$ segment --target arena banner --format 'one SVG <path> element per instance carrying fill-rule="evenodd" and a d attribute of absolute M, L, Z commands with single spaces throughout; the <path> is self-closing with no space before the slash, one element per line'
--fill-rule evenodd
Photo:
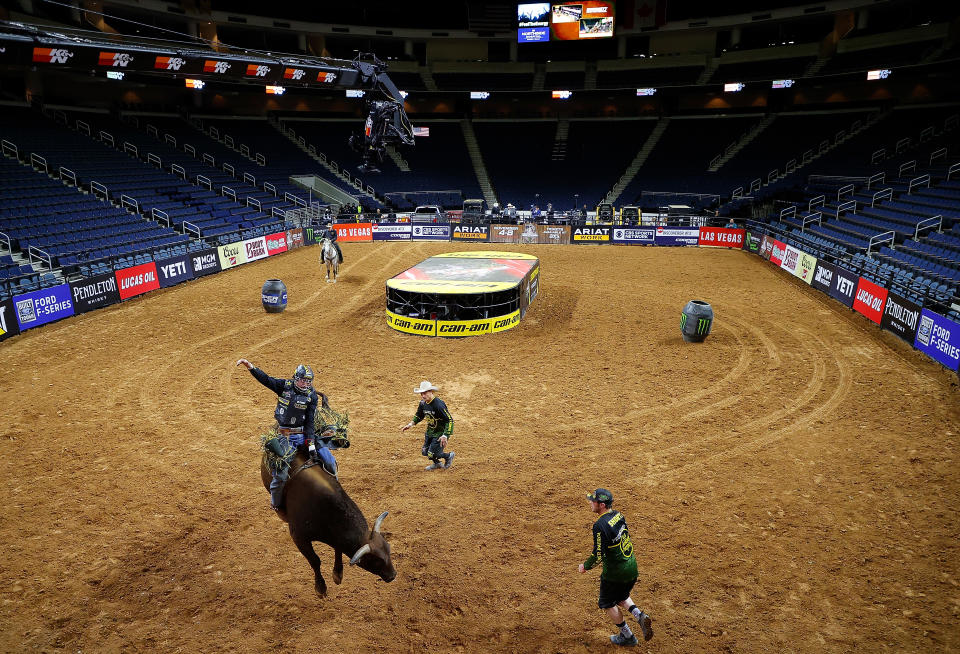
<path fill-rule="evenodd" d="M 635 245 L 653 245 L 655 240 L 655 228 L 651 227 L 633 227 L 627 228 L 615 227 L 612 232 L 612 242 L 616 244 Z"/>
<path fill-rule="evenodd" d="M 399 315 L 392 312 L 388 309 L 386 312 L 388 324 L 393 329 L 407 333 L 429 336 L 437 336 L 437 321 L 433 320 L 416 318 Z"/>
<path fill-rule="evenodd" d="M 881 327 L 891 332 L 912 345 L 916 339 L 919 319 L 922 307 L 896 293 L 889 291 L 881 320 Z"/>
<path fill-rule="evenodd" d="M 784 258 L 787 245 L 776 239 L 773 239 L 769 260 L 777 266 L 781 266 Z"/>
<path fill-rule="evenodd" d="M 450 225 L 412 225 L 411 240 L 446 241 L 450 240 Z"/>
<path fill-rule="evenodd" d="M 830 289 L 829 294 L 847 306 L 852 308 L 856 288 L 857 288 L 859 276 L 839 266 L 835 266 L 833 283 Z"/>
<path fill-rule="evenodd" d="M 743 244 L 745 231 L 742 229 L 737 229 L 710 227 L 701 227 L 699 230 L 699 240 L 698 245 L 703 246 L 710 246 L 743 249 Z"/>
<path fill-rule="evenodd" d="M 510 225 L 492 224 L 489 230 L 490 238 L 490 242 L 503 243 L 519 243 L 521 234 L 524 228 L 524 225 Z M 534 240 L 536 237 L 536 232 L 534 227 Z"/>
<path fill-rule="evenodd" d="M 487 242 L 489 239 L 490 225 L 468 225 L 452 224 L 451 239 L 455 241 Z"/>
<path fill-rule="evenodd" d="M 758 253 L 761 241 L 761 235 L 755 233 L 749 230 L 745 230 L 743 249 L 753 253 Z"/>
<path fill-rule="evenodd" d="M 279 232 L 265 236 L 264 239 L 268 256 L 272 256 L 284 252 L 288 250 L 287 238 L 285 232 Z"/>
<path fill-rule="evenodd" d="M 825 293 L 830 293 L 835 274 L 835 267 L 831 264 L 818 259 L 816 266 L 811 282 L 812 286 Z"/>
<path fill-rule="evenodd" d="M 69 284 L 65 283 L 53 287 L 14 296 L 12 300 L 15 308 L 19 330 L 22 331 L 74 315 L 74 311 Z"/>
<path fill-rule="evenodd" d="M 336 223 L 331 226 L 337 231 L 337 242 L 369 242 L 373 240 L 372 233 L 372 223 Z"/>
<path fill-rule="evenodd" d="M 914 346 L 949 369 L 956 371 L 960 362 L 960 324 L 928 309 L 923 309 L 921 315 Z"/>
<path fill-rule="evenodd" d="M 193 279 L 192 265 L 188 254 L 162 260 L 156 262 L 156 266 L 159 273 L 159 281 L 161 287 L 169 287 L 188 280 Z"/>
<path fill-rule="evenodd" d="M 576 244 L 601 244 L 610 243 L 611 237 L 612 227 L 608 226 L 573 224 L 571 227 L 571 243 Z"/>
<path fill-rule="evenodd" d="M 436 335 L 442 337 L 454 337 L 475 336 L 490 333 L 492 321 L 492 319 L 479 319 L 477 320 L 449 321 L 437 321 L 437 331 Z"/>
<path fill-rule="evenodd" d="M 221 269 L 224 270 L 243 264 L 247 262 L 245 250 L 242 242 L 237 242 L 217 247 Z"/>
<path fill-rule="evenodd" d="M 221 269 L 216 248 L 212 248 L 192 253 L 191 260 L 194 276 L 199 277 L 219 272 Z"/>
<path fill-rule="evenodd" d="M 865 278 L 861 277 L 858 284 L 852 308 L 879 325 L 881 322 L 884 306 L 888 293 L 887 289 Z"/>
<path fill-rule="evenodd" d="M 381 223 L 372 225 L 372 237 L 374 241 L 392 241 L 411 240 L 412 232 L 412 226 L 408 223 Z"/>
<path fill-rule="evenodd" d="M 811 284 L 818 259 L 809 254 L 801 251 L 801 253 L 794 274 L 808 284 Z"/>
<path fill-rule="evenodd" d="M 85 278 L 70 284 L 74 310 L 78 314 L 105 307 L 120 301 L 116 276 L 112 273 Z"/>
<path fill-rule="evenodd" d="M 0 342 L 12 336 L 19 334 L 19 326 L 15 317 L 15 311 L 13 301 L 8 299 L 0 302 Z"/>
<path fill-rule="evenodd" d="M 242 242 L 245 256 L 245 262 L 249 262 L 265 258 L 268 256 L 266 241 L 264 237 L 258 237 L 246 240 Z"/>
<path fill-rule="evenodd" d="M 286 233 L 287 246 L 288 250 L 305 246 L 303 230 L 300 228 L 295 229 L 289 230 Z"/>
<path fill-rule="evenodd" d="M 764 235 L 761 240 L 759 249 L 757 253 L 765 259 L 769 261 L 772 250 L 774 240 L 772 236 Z"/>
<path fill-rule="evenodd" d="M 304 240 L 304 246 L 311 245 L 317 243 L 315 231 L 313 228 L 303 228 Z"/>
<path fill-rule="evenodd" d="M 155 261 L 147 263 L 116 271 L 115 274 L 117 279 L 119 295 L 124 300 L 160 288 Z"/>
<path fill-rule="evenodd" d="M 786 245 L 783 252 L 782 259 L 779 265 L 783 269 L 792 274 L 796 274 L 796 270 L 801 253 L 798 249 L 792 246 Z"/>
<path fill-rule="evenodd" d="M 684 228 L 657 226 L 655 236 L 655 244 L 662 246 L 672 246 L 695 245 L 699 244 L 699 228 Z"/>
<path fill-rule="evenodd" d="M 507 315 L 492 319 L 490 333 L 496 333 L 508 330 L 518 325 L 521 319 L 521 314 L 519 310 Z"/>
<path fill-rule="evenodd" d="M 532 236 L 530 228 L 531 224 L 526 225 L 520 237 L 520 243 L 557 244 L 570 244 L 571 229 L 569 225 L 545 225 L 539 224 L 535 226 L 536 236 L 536 241 L 531 240 Z"/>

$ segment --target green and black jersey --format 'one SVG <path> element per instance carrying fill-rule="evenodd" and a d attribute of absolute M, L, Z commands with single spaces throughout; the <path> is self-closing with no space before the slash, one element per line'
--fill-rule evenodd
<path fill-rule="evenodd" d="M 413 420 L 413 424 L 417 424 L 422 421 L 425 421 L 427 426 L 426 436 L 432 438 L 438 438 L 442 436 L 452 437 L 454 421 L 445 404 L 440 398 L 435 396 L 432 401 L 428 403 L 421 400 Z"/>
<path fill-rule="evenodd" d="M 599 518 L 593 526 L 593 551 L 583 564 L 585 569 L 590 569 L 596 564 L 598 559 L 602 561 L 603 566 L 601 577 L 609 581 L 626 582 L 634 581 L 638 575 L 638 570 L 632 542 L 629 535 L 625 519 L 620 512 L 610 509 Z"/>

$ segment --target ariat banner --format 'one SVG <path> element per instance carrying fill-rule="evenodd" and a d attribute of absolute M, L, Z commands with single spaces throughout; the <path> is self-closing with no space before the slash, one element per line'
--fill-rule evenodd
<path fill-rule="evenodd" d="M 761 240 L 759 235 L 748 230 L 744 234 L 744 244 L 743 249 L 753 253 L 757 253 L 759 249 Z"/>
<path fill-rule="evenodd" d="M 610 243 L 611 237 L 612 227 L 607 226 L 571 225 L 571 243 L 578 244 L 599 244 Z"/>
<path fill-rule="evenodd" d="M 857 287 L 852 308 L 865 316 L 875 323 L 880 324 L 885 303 L 888 293 L 887 289 L 865 278 L 861 277 Z"/>
<path fill-rule="evenodd" d="M 217 249 L 213 248 L 192 253 L 190 257 L 193 272 L 195 277 L 203 276 L 219 272 L 221 269 L 218 257 Z"/>
<path fill-rule="evenodd" d="M 773 247 L 774 240 L 772 236 L 764 235 L 761 240 L 759 249 L 757 253 L 765 259 L 769 260 Z"/>
<path fill-rule="evenodd" d="M 266 242 L 264 237 L 258 237 L 241 242 L 242 244 L 245 255 L 245 261 L 249 262 L 268 257 Z"/>
<path fill-rule="evenodd" d="M 403 316 L 386 310 L 387 321 L 389 326 L 396 330 L 407 333 L 428 336 L 437 336 L 437 321 L 433 320 L 415 318 Z"/>
<path fill-rule="evenodd" d="M 124 300 L 160 288 L 159 280 L 155 261 L 117 271 L 116 275 L 120 297 Z"/>
<path fill-rule="evenodd" d="M 524 225 L 503 225 L 495 224 L 489 226 L 490 242 L 503 243 L 520 243 L 520 233 L 521 235 Z M 536 238 L 535 226 L 533 231 L 534 243 Z"/>
<path fill-rule="evenodd" d="M 161 287 L 169 287 L 181 282 L 193 279 L 193 273 L 190 258 L 187 254 L 162 260 L 156 262 L 156 266 L 159 273 L 159 281 Z"/>
<path fill-rule="evenodd" d="M 369 242 L 373 240 L 371 223 L 344 223 L 340 224 L 333 224 L 332 227 L 337 231 L 337 242 Z"/>
<path fill-rule="evenodd" d="M 16 318 L 20 332 L 32 328 L 74 315 L 74 311 L 69 284 L 64 284 L 19 295 L 15 295 L 12 299 L 16 313 Z"/>
<path fill-rule="evenodd" d="M 287 236 L 285 232 L 279 232 L 265 236 L 265 242 L 267 254 L 270 256 L 288 251 Z"/>
<path fill-rule="evenodd" d="M 856 288 L 859 280 L 859 276 L 839 266 L 835 266 L 833 284 L 830 289 L 829 294 L 849 307 L 852 307 Z"/>
<path fill-rule="evenodd" d="M 412 240 L 445 241 L 450 240 L 450 225 L 413 225 L 411 236 Z"/>
<path fill-rule="evenodd" d="M 922 307 L 898 294 L 891 291 L 888 295 L 881 320 L 881 327 L 891 332 L 912 345 L 915 341 Z"/>
<path fill-rule="evenodd" d="M 451 233 L 452 240 L 457 241 L 488 242 L 489 237 L 489 225 L 466 225 L 454 224 Z"/>
<path fill-rule="evenodd" d="M 699 245 L 699 228 L 684 228 L 657 226 L 655 236 L 655 244 L 663 246 L 674 246 L 695 245 Z"/>
<path fill-rule="evenodd" d="M 817 262 L 817 258 L 811 255 L 801 251 L 794 274 L 808 284 L 812 283 L 813 276 Z"/>
<path fill-rule="evenodd" d="M 781 266 L 786 252 L 787 245 L 776 239 L 773 239 L 772 249 L 771 250 L 769 260 L 777 266 Z"/>
<path fill-rule="evenodd" d="M 612 242 L 616 244 L 635 245 L 653 245 L 655 238 L 655 228 L 651 227 L 614 227 L 612 233 Z"/>
<path fill-rule="evenodd" d="M 247 262 L 245 250 L 243 242 L 237 242 L 222 246 L 217 248 L 221 269 L 225 270 L 245 263 Z"/>
<path fill-rule="evenodd" d="M 112 272 L 101 275 L 85 278 L 76 282 L 71 282 L 70 285 L 75 314 L 83 313 L 110 305 L 121 301 L 116 277 Z"/>
<path fill-rule="evenodd" d="M 303 230 L 300 228 L 295 229 L 289 230 L 286 233 L 287 246 L 288 250 L 305 246 Z"/>
<path fill-rule="evenodd" d="M 923 309 L 921 314 L 914 346 L 921 351 L 951 370 L 957 371 L 960 361 L 960 324 L 936 313 L 928 309 Z"/>
<path fill-rule="evenodd" d="M 812 286 L 825 293 L 830 293 L 835 274 L 835 268 L 832 264 L 822 261 L 817 261 L 816 267 L 811 282 Z"/>
<path fill-rule="evenodd" d="M 407 223 L 381 223 L 372 225 L 372 237 L 374 241 L 406 241 L 411 240 L 412 228 L 411 224 Z"/>
<path fill-rule="evenodd" d="M 19 326 L 15 314 L 14 303 L 10 300 L 0 301 L 0 342 L 12 336 L 19 334 Z"/>
<path fill-rule="evenodd" d="M 712 246 L 742 249 L 745 231 L 742 229 L 735 229 L 711 227 L 701 227 L 699 230 L 699 240 L 698 245 L 703 246 Z"/>

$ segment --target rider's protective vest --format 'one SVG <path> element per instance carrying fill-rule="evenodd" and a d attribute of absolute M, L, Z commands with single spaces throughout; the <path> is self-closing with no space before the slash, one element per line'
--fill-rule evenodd
<path fill-rule="evenodd" d="M 317 396 L 315 391 L 311 389 L 307 392 L 299 391 L 292 380 L 286 380 L 282 390 L 278 395 L 278 401 L 275 411 L 275 418 L 281 427 L 305 427 L 306 419 L 310 408 L 316 409 L 317 401 Z"/>

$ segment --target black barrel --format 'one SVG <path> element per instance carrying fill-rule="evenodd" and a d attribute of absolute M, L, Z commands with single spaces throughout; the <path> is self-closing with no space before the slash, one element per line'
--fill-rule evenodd
<path fill-rule="evenodd" d="M 683 338 L 686 342 L 703 342 L 711 331 L 714 315 L 712 308 L 706 301 L 692 300 L 685 305 L 681 315 L 681 331 Z"/>
<path fill-rule="evenodd" d="M 285 285 L 280 279 L 269 279 L 263 284 L 262 291 L 262 302 L 264 310 L 269 313 L 279 313 L 283 312 L 287 304 L 287 290 Z"/>

